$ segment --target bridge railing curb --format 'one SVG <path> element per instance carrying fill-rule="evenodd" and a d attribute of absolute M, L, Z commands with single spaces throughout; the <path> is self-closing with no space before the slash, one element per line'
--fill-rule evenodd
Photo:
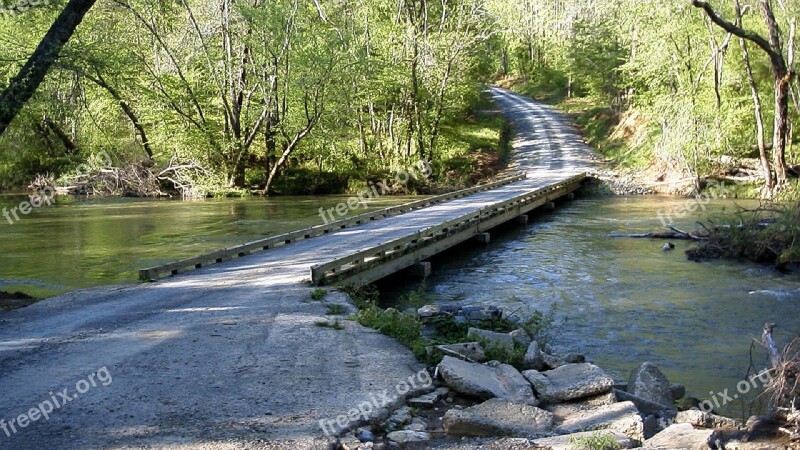
<path fill-rule="evenodd" d="M 139 279 L 143 281 L 152 281 L 163 277 L 225 261 L 283 245 L 332 233 L 350 227 L 372 221 L 405 213 L 446 201 L 489 190 L 525 179 L 528 175 L 522 171 L 515 174 L 493 182 L 479 185 L 396 206 L 390 207 L 327 223 L 230 247 L 194 257 L 163 264 L 139 270 Z"/>

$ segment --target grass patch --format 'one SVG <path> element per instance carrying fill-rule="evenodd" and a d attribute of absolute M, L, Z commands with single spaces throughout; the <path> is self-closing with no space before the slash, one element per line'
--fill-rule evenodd
<path fill-rule="evenodd" d="M 330 305 L 326 305 L 327 310 L 326 314 L 329 315 L 340 315 L 344 314 L 345 310 L 344 306 L 343 306 L 339 304 L 328 304 Z"/>
<path fill-rule="evenodd" d="M 326 296 L 327 295 L 327 291 L 326 290 L 321 288 L 318 288 L 313 291 L 312 291 L 310 295 L 313 300 L 320 300 Z"/>
<path fill-rule="evenodd" d="M 579 438 L 573 437 L 570 438 L 570 443 L 575 449 L 584 450 L 614 450 L 621 449 L 621 447 L 613 436 L 609 434 L 596 433 L 589 436 Z"/>
<path fill-rule="evenodd" d="M 440 352 L 429 350 L 432 346 L 446 344 L 465 342 L 469 326 L 500 332 L 509 332 L 521 328 L 543 346 L 548 341 L 553 329 L 555 308 L 547 313 L 536 311 L 527 320 L 520 324 L 501 318 L 475 323 L 458 323 L 453 316 L 443 315 L 428 319 L 424 325 L 434 333 L 423 333 L 423 324 L 413 312 L 405 313 L 393 308 L 384 309 L 377 306 L 378 292 L 372 288 L 349 291 L 359 310 L 354 317 L 360 324 L 376 330 L 397 340 L 412 351 L 419 361 L 431 365 L 439 364 L 443 356 Z M 526 348 L 518 344 L 511 349 L 485 343 L 484 347 L 487 357 L 520 368 Z"/>
<path fill-rule="evenodd" d="M 333 321 L 323 320 L 319 320 L 314 323 L 316 327 L 327 328 L 331 328 L 338 331 L 344 329 L 344 325 L 337 319 Z"/>

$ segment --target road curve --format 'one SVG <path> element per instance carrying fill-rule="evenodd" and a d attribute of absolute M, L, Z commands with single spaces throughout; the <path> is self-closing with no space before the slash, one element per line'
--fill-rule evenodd
<path fill-rule="evenodd" d="M 245 257 L 153 283 L 122 287 L 116 286 L 79 291 L 53 298 L 10 313 L 0 313 L 0 449 L 151 448 L 325 448 L 319 421 L 334 419 L 386 392 L 397 397 L 397 388 L 421 369 L 411 353 L 395 341 L 347 320 L 343 331 L 315 326 L 315 322 L 328 319 L 324 302 L 347 302 L 344 294 L 332 292 L 322 302 L 310 301 L 309 266 L 380 242 L 384 242 L 590 169 L 590 151 L 559 114 L 524 97 L 493 87 L 492 95 L 516 128 L 514 166 L 528 172 L 528 179 L 502 188 Z M 58 401 L 59 406 L 42 418 L 42 411 Z"/>

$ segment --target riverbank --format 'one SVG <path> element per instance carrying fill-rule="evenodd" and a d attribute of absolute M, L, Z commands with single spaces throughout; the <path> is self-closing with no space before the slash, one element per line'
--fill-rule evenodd
<path fill-rule="evenodd" d="M 392 308 L 382 310 L 362 291 L 349 294 L 359 309 L 354 319 L 400 340 L 428 365 L 428 374 L 433 374 L 429 388 L 420 396 L 413 396 L 378 415 L 370 416 L 365 425 L 342 434 L 335 448 L 359 449 L 378 448 L 427 448 L 448 449 L 525 448 L 563 449 L 572 448 L 691 448 L 786 449 L 790 440 L 777 429 L 794 425 L 771 418 L 754 416 L 745 423 L 715 414 L 714 409 L 725 399 L 701 400 L 685 396 L 686 390 L 682 385 L 674 384 L 653 363 L 645 362 L 633 369 L 626 380 L 614 380 L 602 369 L 577 353 L 557 354 L 552 350 L 549 318 L 540 312 L 529 317 L 519 315 L 519 311 L 495 307 L 449 306 L 428 305 L 402 312 Z M 765 371 L 749 379 L 747 390 L 763 390 L 772 380 Z"/>

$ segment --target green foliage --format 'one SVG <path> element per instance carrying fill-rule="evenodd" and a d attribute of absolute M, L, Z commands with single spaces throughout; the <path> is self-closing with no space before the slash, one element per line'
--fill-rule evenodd
<path fill-rule="evenodd" d="M 600 431 L 589 436 L 583 437 L 570 437 L 570 444 L 577 450 L 616 450 L 622 448 L 611 434 L 604 434 Z"/>
<path fill-rule="evenodd" d="M 344 314 L 345 310 L 343 306 L 339 304 L 328 304 L 330 305 L 326 305 L 327 310 L 326 314 L 329 315 L 340 315 Z"/>
<path fill-rule="evenodd" d="M 315 321 L 315 326 L 322 328 L 331 328 L 335 330 L 339 331 L 344 329 L 344 325 L 340 321 L 339 319 L 335 319 L 334 321 L 322 320 Z"/>
<path fill-rule="evenodd" d="M 800 206 L 795 202 L 782 207 L 774 206 L 749 210 L 741 209 L 732 214 L 714 217 L 708 220 L 710 234 L 709 239 L 699 243 L 698 247 L 687 252 L 691 258 L 725 258 L 744 259 L 764 263 L 771 263 L 781 267 L 800 262 L 800 246 L 797 242 L 800 237 Z"/>
<path fill-rule="evenodd" d="M 531 338 L 545 345 L 553 335 L 555 308 L 551 308 L 547 313 L 536 311 L 520 325 L 502 318 L 470 324 L 457 322 L 454 316 L 443 315 L 425 319 L 424 326 L 413 312 L 401 312 L 394 308 L 383 309 L 377 306 L 378 292 L 373 288 L 363 288 L 356 290 L 348 290 L 349 294 L 359 309 L 354 318 L 361 324 L 379 331 L 396 339 L 411 350 L 420 361 L 433 365 L 441 361 L 443 355 L 431 347 L 437 345 L 465 342 L 467 336 L 468 328 L 472 326 L 498 332 L 509 332 L 521 328 L 527 332 Z M 483 346 L 489 359 L 511 364 L 518 368 L 522 367 L 524 354 L 527 349 L 516 343 L 513 350 L 483 341 Z M 423 326 L 431 331 L 423 334 Z"/>
<path fill-rule="evenodd" d="M 328 291 L 322 288 L 316 288 L 316 289 L 312 291 L 310 295 L 313 300 L 320 300 L 326 296 Z"/>

